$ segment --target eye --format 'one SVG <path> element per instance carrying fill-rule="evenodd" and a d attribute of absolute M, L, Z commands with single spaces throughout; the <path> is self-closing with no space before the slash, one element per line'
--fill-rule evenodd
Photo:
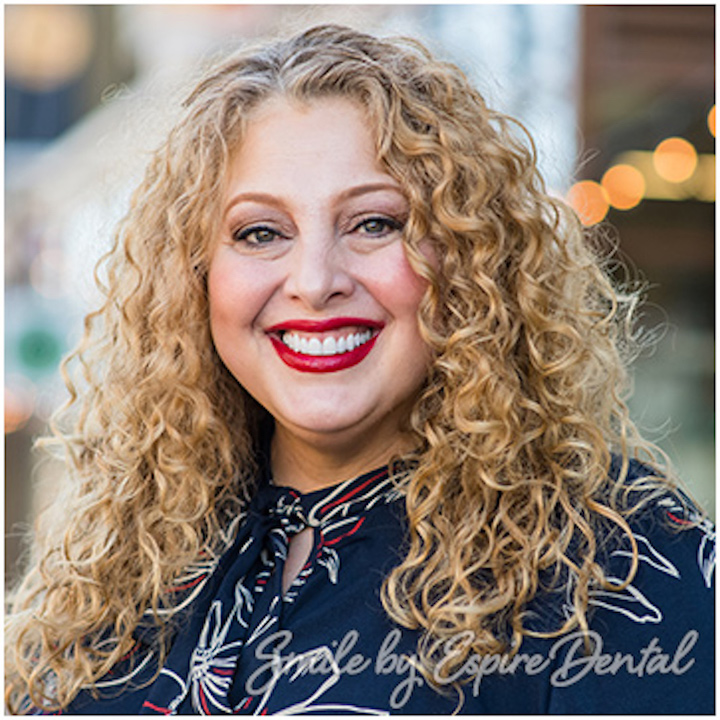
<path fill-rule="evenodd" d="M 381 237 L 393 232 L 403 230 L 403 224 L 395 219 L 382 216 L 374 216 L 365 219 L 360 222 L 353 228 L 352 232 L 359 232 L 365 235 L 373 237 Z"/>
<path fill-rule="evenodd" d="M 278 239 L 284 237 L 280 232 L 268 226 L 259 225 L 261 226 L 252 226 L 238 230 L 233 233 L 233 240 L 244 243 L 251 246 L 260 246 L 269 244 Z"/>

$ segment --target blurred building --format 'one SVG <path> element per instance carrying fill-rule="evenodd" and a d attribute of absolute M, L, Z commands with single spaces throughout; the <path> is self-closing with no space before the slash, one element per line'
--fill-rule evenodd
<path fill-rule="evenodd" d="M 652 354 L 646 354 L 636 363 L 633 414 L 647 435 L 668 451 L 696 497 L 712 512 L 714 507 L 715 455 L 714 399 L 715 225 L 715 6 L 649 6 L 597 5 L 583 8 L 580 120 L 582 131 L 582 178 L 601 184 L 608 204 L 605 220 L 616 229 L 622 254 L 649 285 L 648 303 L 642 311 L 645 327 L 659 326 L 663 336 Z M 645 186 L 640 193 L 631 170 L 639 170 Z"/>
<path fill-rule="evenodd" d="M 43 433 L 51 410 L 65 399 L 57 362 L 78 338 L 82 315 L 98 300 L 91 275 L 150 153 L 173 119 L 180 98 L 202 66 L 220 52 L 274 34 L 325 21 L 341 22 L 381 33 L 406 33 L 421 37 L 440 54 L 462 65 L 492 104 L 522 119 L 537 140 L 541 167 L 551 189 L 592 210 L 587 224 L 607 222 L 616 228 L 622 253 L 651 286 L 646 326 L 666 325 L 666 333 L 654 353 L 638 362 L 634 410 L 641 425 L 662 442 L 695 493 L 709 508 L 714 504 L 713 328 L 714 324 L 714 114 L 714 13 L 711 6 L 437 5 L 9 5 L 5 7 L 5 238 L 5 299 L 6 575 L 14 573 L 21 547 L 19 535 L 61 469 L 30 452 L 33 438 Z M 686 178 L 666 180 L 656 174 L 653 152 L 667 138 L 686 142 L 675 147 L 695 155 Z"/>

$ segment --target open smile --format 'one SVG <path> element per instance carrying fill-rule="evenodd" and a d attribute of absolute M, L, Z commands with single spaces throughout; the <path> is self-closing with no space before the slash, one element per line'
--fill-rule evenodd
<path fill-rule="evenodd" d="M 369 354 L 384 326 L 382 322 L 360 318 L 339 318 L 320 320 L 291 320 L 273 326 L 266 331 L 280 359 L 291 368 L 305 372 L 334 372 L 348 368 L 358 364 Z"/>

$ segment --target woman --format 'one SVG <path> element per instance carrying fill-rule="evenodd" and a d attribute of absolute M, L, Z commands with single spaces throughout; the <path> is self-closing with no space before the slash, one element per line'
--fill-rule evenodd
<path fill-rule="evenodd" d="M 626 327 L 635 298 L 615 293 L 572 213 L 545 193 L 530 150 L 515 135 L 512 121 L 488 109 L 457 68 L 437 61 L 412 41 L 385 41 L 342 27 L 326 26 L 228 60 L 208 74 L 187 100 L 184 116 L 152 161 L 109 255 L 106 303 L 87 320 L 85 338 L 76 353 L 83 379 L 70 383 L 74 424 L 61 433 L 72 480 L 60 528 L 43 519 L 36 564 L 17 593 L 8 631 L 8 701 L 13 711 L 86 713 L 535 712 L 709 711 L 712 706 L 711 534 L 708 525 L 659 472 L 658 454 L 638 437 L 624 405 Z"/>

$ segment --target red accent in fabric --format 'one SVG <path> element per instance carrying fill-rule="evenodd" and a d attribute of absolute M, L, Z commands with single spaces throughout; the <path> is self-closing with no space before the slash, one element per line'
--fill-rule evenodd
<path fill-rule="evenodd" d="M 168 709 L 159 707 L 153 704 L 148 701 L 143 702 L 143 707 L 147 707 L 155 711 L 164 715 L 168 715 L 172 712 Z"/>
<path fill-rule="evenodd" d="M 212 668 L 211 671 L 216 674 L 220 675 L 227 676 L 233 675 L 235 671 L 234 670 L 233 668 Z"/>
<path fill-rule="evenodd" d="M 206 715 L 210 715 L 211 713 L 207 704 L 203 687 L 200 684 L 199 689 L 199 695 L 201 703 Z"/>
<path fill-rule="evenodd" d="M 335 544 L 341 540 L 350 536 L 354 534 L 358 530 L 365 520 L 365 517 L 361 517 L 352 529 L 346 533 L 331 540 L 325 540 L 324 545 L 329 546 Z"/>
<path fill-rule="evenodd" d="M 680 518 L 676 516 L 672 513 L 670 511 L 666 511 L 666 513 L 671 519 L 679 524 L 685 525 L 689 525 L 693 524 L 692 521 L 686 519 Z"/>
<path fill-rule="evenodd" d="M 387 470 L 383 470 L 369 479 L 361 485 L 348 493 L 322 508 L 321 514 L 323 514 L 332 508 L 346 501 L 358 493 L 372 483 L 383 476 L 387 476 Z"/>
<path fill-rule="evenodd" d="M 207 578 L 207 572 L 196 579 L 187 583 L 183 585 L 177 586 L 173 586 L 169 588 L 168 592 L 179 592 L 193 587 L 203 580 Z"/>

